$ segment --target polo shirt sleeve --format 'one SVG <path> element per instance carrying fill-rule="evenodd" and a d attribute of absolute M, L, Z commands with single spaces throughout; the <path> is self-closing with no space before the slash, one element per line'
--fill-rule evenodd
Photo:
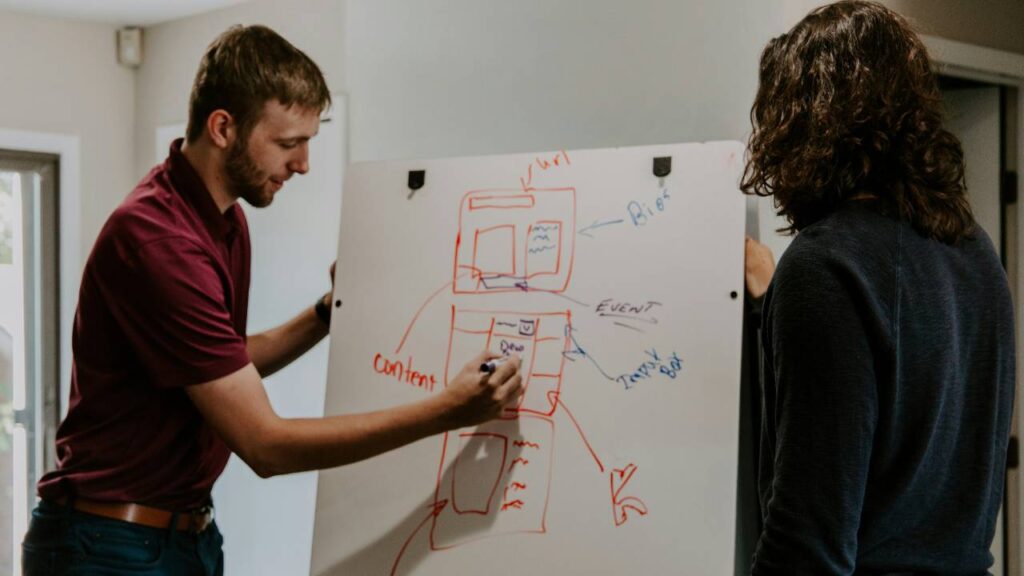
<path fill-rule="evenodd" d="M 762 489 L 764 521 L 752 568 L 752 575 L 837 575 L 854 573 L 858 551 L 858 538 L 878 416 L 878 399 L 874 355 L 872 349 L 873 317 L 865 306 L 865 291 L 871 286 L 822 250 L 796 251 L 778 269 L 766 309 L 765 336 L 775 393 L 773 398 L 766 396 L 764 417 L 775 421 L 775 435 L 768 440 L 774 449 L 760 457 L 773 459 L 773 475 L 767 490 Z"/>
<path fill-rule="evenodd" d="M 186 238 L 171 237 L 149 242 L 132 250 L 122 249 L 116 258 L 109 259 L 110 269 L 106 270 L 107 279 L 104 283 L 105 297 L 114 319 L 121 327 L 148 377 L 157 387 L 168 388 L 204 383 L 232 373 L 251 363 L 244 336 L 237 332 L 229 312 L 230 280 L 219 273 L 211 255 L 196 243 Z"/>

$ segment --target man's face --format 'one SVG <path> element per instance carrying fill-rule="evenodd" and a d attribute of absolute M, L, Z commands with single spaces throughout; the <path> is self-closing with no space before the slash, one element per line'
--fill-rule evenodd
<path fill-rule="evenodd" d="M 308 171 L 308 141 L 317 134 L 319 126 L 319 111 L 306 109 L 297 106 L 285 107 L 273 99 L 264 105 L 261 117 L 246 140 L 237 139 L 228 151 L 225 168 L 228 190 L 234 197 L 241 198 L 254 207 L 268 206 L 286 181 L 295 173 L 304 174 Z"/>

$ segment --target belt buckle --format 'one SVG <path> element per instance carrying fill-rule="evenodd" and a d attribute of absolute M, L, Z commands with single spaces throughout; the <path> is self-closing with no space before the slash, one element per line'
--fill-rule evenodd
<path fill-rule="evenodd" d="M 212 506 L 208 505 L 193 510 L 189 512 L 190 518 L 190 524 L 189 531 L 195 534 L 199 534 L 206 530 L 213 521 L 214 517 L 214 510 Z"/>

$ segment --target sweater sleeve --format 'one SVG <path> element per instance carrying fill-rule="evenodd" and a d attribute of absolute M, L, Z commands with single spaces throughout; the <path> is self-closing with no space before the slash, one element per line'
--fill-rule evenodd
<path fill-rule="evenodd" d="M 764 415 L 766 422 L 763 457 L 771 459 L 771 477 L 762 476 L 762 507 L 764 523 L 752 566 L 752 575 L 853 574 L 858 552 L 858 535 L 878 413 L 876 376 L 869 327 L 873 321 L 864 303 L 874 298 L 863 298 L 866 283 L 853 272 L 818 249 L 813 252 L 794 250 L 778 269 L 765 309 L 764 344 L 770 366 L 766 373 Z"/>

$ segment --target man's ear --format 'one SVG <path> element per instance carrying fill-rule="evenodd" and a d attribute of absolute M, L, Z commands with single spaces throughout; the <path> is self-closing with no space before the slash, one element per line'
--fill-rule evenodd
<path fill-rule="evenodd" d="M 237 127 L 230 113 L 222 109 L 216 109 L 208 117 L 206 123 L 206 128 L 211 141 L 217 148 L 228 149 L 232 145 L 237 134 Z"/>

